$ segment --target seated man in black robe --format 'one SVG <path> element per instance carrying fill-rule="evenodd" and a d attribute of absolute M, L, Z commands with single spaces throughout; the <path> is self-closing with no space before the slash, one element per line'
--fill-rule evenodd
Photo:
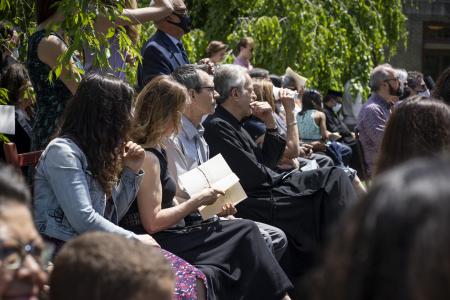
<path fill-rule="evenodd" d="M 356 196 L 348 176 L 343 170 L 334 167 L 305 172 L 298 171 L 279 173 L 274 170 L 285 148 L 285 140 L 278 134 L 270 105 L 266 102 L 255 102 L 256 96 L 253 90 L 251 78 L 243 68 L 235 65 L 223 65 L 215 71 L 214 84 L 219 96 L 216 100 L 218 104 L 216 111 L 204 123 L 205 131 L 204 136 L 210 147 L 211 156 L 221 153 L 231 168 L 240 179 L 241 183 L 249 198 L 237 205 L 238 216 L 266 223 L 280 228 L 286 233 L 289 243 L 288 250 L 282 260 L 282 265 L 291 277 L 302 275 L 312 267 L 316 254 L 325 241 L 327 230 L 330 224 L 334 223 L 347 206 L 355 202 Z M 265 122 L 267 131 L 262 148 L 258 147 L 247 132 L 241 125 L 241 120 L 252 114 Z"/>

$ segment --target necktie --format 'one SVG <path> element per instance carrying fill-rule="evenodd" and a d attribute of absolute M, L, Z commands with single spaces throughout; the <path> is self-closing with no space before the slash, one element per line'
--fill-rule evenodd
<path fill-rule="evenodd" d="M 182 54 L 182 56 L 186 64 L 189 64 L 189 61 L 185 50 L 182 43 L 180 42 L 178 43 L 177 44 L 177 45 L 180 50 Z"/>

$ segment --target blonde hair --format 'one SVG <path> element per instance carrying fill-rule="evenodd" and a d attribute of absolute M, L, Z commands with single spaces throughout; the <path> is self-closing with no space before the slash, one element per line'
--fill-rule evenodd
<path fill-rule="evenodd" d="M 186 88 L 177 82 L 171 76 L 163 75 L 155 78 L 147 84 L 137 97 L 134 115 L 133 117 L 131 135 L 132 140 L 145 148 L 152 147 L 161 143 L 169 127 L 167 126 L 171 126 L 177 134 L 181 121 L 181 115 L 185 105 L 189 98 Z"/>
<path fill-rule="evenodd" d="M 268 102 L 274 111 L 275 111 L 275 99 L 273 93 L 273 85 L 270 80 L 264 79 L 253 79 L 253 85 L 254 91 L 257 97 L 256 101 L 264 102 Z"/>

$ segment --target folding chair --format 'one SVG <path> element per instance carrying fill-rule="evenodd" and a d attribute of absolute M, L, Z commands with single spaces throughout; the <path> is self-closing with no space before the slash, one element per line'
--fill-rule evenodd
<path fill-rule="evenodd" d="M 356 148 L 358 152 L 358 156 L 360 157 L 358 170 L 359 176 L 361 181 L 365 181 L 367 186 L 370 184 L 370 176 L 368 175 L 366 161 L 365 163 L 364 151 L 361 142 L 359 138 L 359 132 L 356 128 L 355 130 L 355 134 Z"/>
<path fill-rule="evenodd" d="M 4 143 L 3 146 L 6 163 L 10 164 L 14 166 L 19 169 L 30 166 L 33 167 L 36 165 L 43 151 L 38 151 L 22 153 L 18 154 L 16 145 L 13 143 Z"/>

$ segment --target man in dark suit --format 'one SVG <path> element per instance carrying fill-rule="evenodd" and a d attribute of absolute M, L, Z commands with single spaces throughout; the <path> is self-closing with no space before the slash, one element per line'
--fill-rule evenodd
<path fill-rule="evenodd" d="M 138 68 L 138 85 L 141 90 L 150 80 L 159 75 L 169 75 L 178 67 L 189 63 L 187 55 L 180 38 L 191 30 L 191 21 L 185 3 L 181 0 L 171 0 L 173 4 L 174 10 L 171 15 L 159 21 L 155 21 L 155 25 L 158 30 L 146 43 L 143 47 L 141 51 L 143 59 Z"/>

